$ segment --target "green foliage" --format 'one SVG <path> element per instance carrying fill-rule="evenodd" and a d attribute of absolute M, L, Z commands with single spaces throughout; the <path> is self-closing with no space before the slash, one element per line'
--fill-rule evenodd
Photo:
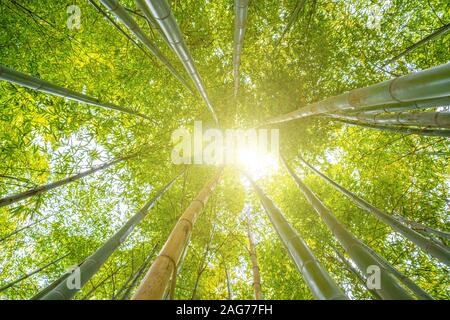
<path fill-rule="evenodd" d="M 65 272 L 65 268 L 80 263 L 102 244 L 158 190 L 183 169 L 170 162 L 170 135 L 173 129 L 200 119 L 213 126 L 211 117 L 203 101 L 189 92 L 155 58 L 150 58 L 119 32 L 86 1 L 31 1 L 5 0 L 0 3 L 0 63 L 14 69 L 140 112 L 154 119 L 154 123 L 109 110 L 76 103 L 0 81 L 0 198 L 57 180 L 143 148 L 145 152 L 137 159 L 126 161 L 78 181 L 10 206 L 0 208 L 0 238 L 43 217 L 52 216 L 0 243 L 0 287 L 66 253 L 69 257 L 1 293 L 1 299 L 28 299 Z M 339 93 L 447 62 L 450 33 L 444 34 L 387 66 L 382 64 L 402 50 L 450 21 L 450 4 L 444 0 L 387 0 L 381 11 L 380 29 L 368 28 L 369 8 L 376 0 L 307 0 L 295 23 L 276 46 L 298 0 L 250 0 L 247 27 L 240 67 L 239 96 L 233 99 L 233 1 L 171 1 L 173 10 L 223 127 L 251 127 L 270 117 L 286 113 L 304 105 Z M 449 198 L 449 144 L 446 138 L 404 135 L 352 126 L 319 118 L 306 118 L 280 126 L 281 151 L 304 180 L 351 232 L 437 299 L 450 299 L 448 269 L 344 197 L 297 161 L 299 153 L 325 174 L 379 208 L 443 231 L 450 231 Z M 251 211 L 264 299 L 312 299 L 312 295 L 279 240 L 253 192 L 236 169 L 230 166 L 194 228 L 188 252 L 179 271 L 175 299 L 190 299 L 198 277 L 197 299 L 228 299 L 227 270 L 233 299 L 253 299 L 252 280 L 245 215 Z M 111 299 L 145 260 L 155 245 L 159 251 L 180 215 L 214 171 L 211 167 L 192 166 L 151 211 L 147 217 L 75 298 L 82 298 L 97 286 L 86 299 Z M 305 240 L 324 267 L 349 296 L 356 299 L 369 299 L 370 295 L 336 259 L 331 245 L 340 247 L 281 166 L 279 172 L 258 182 L 284 213 L 289 221 Z M 181 73 L 188 78 L 174 53 L 137 13 L 130 13 Z M 81 7 L 81 29 L 67 29 L 67 7 L 73 3 Z M 133 0 L 122 0 L 122 4 L 133 11 L 137 10 Z M 205 255 L 212 231 L 212 241 Z"/>

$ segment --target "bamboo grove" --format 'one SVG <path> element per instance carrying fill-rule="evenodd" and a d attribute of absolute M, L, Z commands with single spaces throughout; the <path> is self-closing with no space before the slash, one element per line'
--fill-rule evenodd
<path fill-rule="evenodd" d="M 41 1 L 5 0 L 0 3 L 1 32 L 0 67 L 0 275 L 0 298 L 44 300 L 65 299 L 257 299 L 314 299 L 333 300 L 380 299 L 429 300 L 450 298 L 450 161 L 450 3 L 442 0 L 367 1 L 283 0 L 231 0 L 205 1 L 131 0 Z M 260 159 L 247 157 L 247 165 L 176 165 L 171 162 L 172 132 L 179 127 L 191 128 L 198 119 L 208 128 L 275 128 L 280 130 L 280 160 L 268 170 L 262 168 Z M 370 268 L 380 270 L 380 286 L 371 286 Z"/>

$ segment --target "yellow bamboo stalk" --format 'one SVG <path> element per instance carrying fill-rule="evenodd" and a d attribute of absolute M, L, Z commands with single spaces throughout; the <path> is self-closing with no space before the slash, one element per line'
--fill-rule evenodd
<path fill-rule="evenodd" d="M 216 173 L 206 184 L 182 215 L 175 226 L 168 238 L 160 253 L 153 263 L 131 300 L 159 300 L 163 298 L 171 283 L 175 281 L 178 264 L 189 242 L 191 232 L 199 215 L 204 207 L 218 182 L 222 174 L 223 168 L 221 168 Z"/>

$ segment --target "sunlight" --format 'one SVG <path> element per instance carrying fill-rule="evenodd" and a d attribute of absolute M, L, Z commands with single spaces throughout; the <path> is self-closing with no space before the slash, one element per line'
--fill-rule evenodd
<path fill-rule="evenodd" d="M 236 152 L 237 158 L 237 162 L 240 168 L 246 172 L 251 176 L 254 181 L 256 181 L 262 178 L 268 177 L 276 173 L 279 167 L 278 162 L 274 154 L 270 153 L 265 153 L 259 152 L 251 148 L 238 148 Z"/>

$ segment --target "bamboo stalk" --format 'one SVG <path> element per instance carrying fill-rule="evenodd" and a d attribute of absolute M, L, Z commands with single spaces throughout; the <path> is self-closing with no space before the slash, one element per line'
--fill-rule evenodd
<path fill-rule="evenodd" d="M 425 136 L 431 136 L 450 137 L 450 130 L 440 129 L 416 128 L 407 127 L 399 126 L 395 126 L 376 124 L 372 124 L 359 121 L 357 122 L 349 121 L 340 119 L 336 119 L 336 120 L 350 125 L 359 126 L 367 128 L 374 129 L 382 131 L 386 131 L 393 132 L 401 134 L 413 134 Z"/>
<path fill-rule="evenodd" d="M 381 106 L 370 107 L 364 110 L 366 113 L 389 112 L 400 112 L 414 110 L 420 110 L 424 109 L 442 107 L 446 106 L 450 106 L 450 97 L 445 97 L 443 98 L 433 99 L 420 101 L 403 103 L 397 104 L 392 105 L 392 104 Z"/>
<path fill-rule="evenodd" d="M 325 300 L 344 300 L 348 299 L 328 273 L 321 265 L 310 249 L 301 237 L 297 233 L 285 218 L 280 210 L 272 201 L 252 179 L 248 177 L 268 216 L 279 237 L 288 251 L 293 261 L 316 299 Z"/>
<path fill-rule="evenodd" d="M 217 184 L 222 174 L 223 168 L 220 168 L 215 174 L 206 184 L 182 215 L 173 229 L 161 251 L 155 260 L 132 298 L 134 300 L 159 300 L 163 298 L 170 284 L 170 278 L 174 284 L 178 265 L 188 245 L 191 233 L 197 219 L 201 212 L 204 208 L 209 198 Z"/>
<path fill-rule="evenodd" d="M 114 14 L 126 27 L 130 32 L 136 36 L 139 40 L 174 76 L 188 89 L 192 91 L 189 85 L 186 81 L 170 62 L 162 53 L 149 37 L 145 33 L 132 17 L 120 4 L 117 0 L 100 0 L 100 2 Z"/>
<path fill-rule="evenodd" d="M 348 110 L 363 110 L 375 106 L 391 104 L 395 104 L 450 97 L 450 62 L 439 66 L 406 75 L 366 87 L 357 89 L 313 103 L 292 112 L 266 120 L 263 124 L 270 124 L 286 122 L 305 117 L 326 113 Z"/>
<path fill-rule="evenodd" d="M 393 114 L 371 113 L 362 112 L 354 114 L 327 114 L 326 116 L 333 119 L 339 119 L 353 121 L 357 124 L 360 120 L 365 123 L 387 125 L 385 124 L 431 127 L 450 129 L 450 112 L 402 112 Z"/>
<path fill-rule="evenodd" d="M 103 279 L 98 283 L 91 288 L 80 300 L 85 300 L 88 298 L 100 287 L 108 280 L 111 278 L 116 274 L 123 268 L 121 267 L 120 267 Z"/>
<path fill-rule="evenodd" d="M 3 65 L 0 65 L 0 80 L 4 80 L 13 83 L 38 91 L 65 98 L 71 100 L 90 105 L 101 107 L 118 111 L 143 118 L 154 122 L 154 120 L 149 117 L 131 109 L 109 103 L 100 102 L 99 99 L 63 87 L 52 83 L 51 82 L 16 71 Z"/>
<path fill-rule="evenodd" d="M 165 36 L 169 42 L 172 49 L 177 55 L 186 70 L 191 78 L 213 117 L 217 125 L 218 123 L 218 119 L 213 106 L 209 99 L 207 92 L 193 59 L 189 49 L 184 40 L 181 32 L 169 5 L 166 0 L 134 0 L 141 8 L 146 7 L 143 11 L 144 15 L 151 13 L 151 17 L 146 17 L 151 20 L 153 17 L 159 26 L 157 30 L 158 32 L 162 32 L 162 36 Z"/>
<path fill-rule="evenodd" d="M 209 253 L 211 245 L 213 240 L 214 232 L 214 225 L 213 228 L 211 232 L 209 240 L 205 248 L 201 263 L 198 269 L 197 274 L 196 280 L 194 285 L 193 292 L 191 298 L 191 300 L 195 300 L 197 297 L 197 292 L 200 281 L 200 279 L 207 266 L 207 261 L 206 261 L 208 253 Z"/>
<path fill-rule="evenodd" d="M 281 42 L 284 37 L 291 28 L 296 21 L 300 12 L 304 7 L 306 0 L 298 0 L 296 6 L 294 10 L 290 16 L 287 24 L 283 30 L 281 35 L 280 37 L 277 41 L 274 47 L 274 51 L 275 50 Z"/>
<path fill-rule="evenodd" d="M 28 229 L 37 224 L 46 220 L 55 215 L 56 214 L 51 214 L 34 222 L 27 225 L 21 228 L 19 228 L 12 232 L 4 236 L 5 237 L 0 238 L 0 242 L 2 242 L 15 235 L 19 233 L 24 230 Z"/>
<path fill-rule="evenodd" d="M 384 299 L 397 299 L 404 300 L 413 298 L 405 289 L 398 284 L 396 280 L 386 268 L 378 262 L 378 260 L 368 251 L 363 243 L 352 235 L 335 217 L 331 212 L 320 200 L 298 177 L 288 165 L 284 158 L 282 158 L 286 168 L 290 175 L 318 214 L 345 250 L 356 264 L 361 272 L 365 274 L 369 266 L 378 266 L 380 269 L 380 285 L 379 289 L 375 289 L 380 296 Z"/>
<path fill-rule="evenodd" d="M 132 257 L 132 271 L 131 269 L 132 273 L 129 276 L 125 282 L 114 295 L 113 294 L 112 300 L 117 300 L 116 298 L 123 295 L 123 294 L 129 286 L 129 285 L 133 280 L 136 275 L 142 267 L 150 258 L 153 254 L 156 249 L 157 245 L 156 244 L 153 248 L 152 253 L 145 259 L 144 260 L 140 267 L 134 273 L 133 268 L 133 264 L 134 266 L 133 259 L 133 254 Z"/>
<path fill-rule="evenodd" d="M 357 196 L 357 195 L 338 184 L 319 171 L 301 157 L 299 157 L 301 162 L 308 167 L 320 177 L 331 185 L 341 193 L 352 200 L 357 206 L 370 213 L 380 220 L 385 223 L 411 241 L 429 255 L 436 258 L 440 261 L 450 267 L 450 251 L 446 248 L 424 237 L 420 234 L 409 228 L 387 213 L 375 207 L 363 199 Z"/>
<path fill-rule="evenodd" d="M 244 40 L 246 29 L 247 18 L 248 10 L 248 0 L 234 0 L 234 8 L 235 18 L 234 23 L 235 27 L 234 34 L 234 41 L 233 64 L 234 86 L 234 97 L 237 97 L 239 85 L 239 69 L 243 47 Z"/>
<path fill-rule="evenodd" d="M 119 246 L 123 243 L 138 224 L 146 217 L 150 210 L 156 203 L 171 187 L 175 182 L 183 173 L 183 171 L 174 178 L 163 188 L 158 191 L 141 209 L 124 224 L 120 230 L 116 232 L 113 236 L 91 255 L 90 255 L 80 267 L 80 288 L 74 288 L 68 285 L 69 278 L 61 283 L 54 289 L 43 297 L 42 300 L 67 300 L 72 298 L 92 277 Z"/>
<path fill-rule="evenodd" d="M 36 187 L 23 192 L 8 196 L 0 199 L 0 208 L 40 194 L 56 188 L 78 180 L 96 172 L 102 170 L 122 161 L 130 159 L 135 157 L 139 155 L 139 153 L 135 153 L 130 155 L 118 158 L 114 160 L 98 166 L 96 166 L 88 170 L 60 180 L 47 184 Z"/>
<path fill-rule="evenodd" d="M 435 229 L 418 222 L 412 221 L 405 218 L 399 215 L 396 215 L 395 218 L 402 222 L 404 224 L 410 227 L 411 229 L 416 230 L 422 231 L 428 234 L 433 234 L 439 237 L 444 238 L 450 240 L 450 233 Z"/>
<path fill-rule="evenodd" d="M 253 233 L 252 233 L 250 228 L 250 224 L 248 224 L 247 233 L 248 238 L 249 242 L 249 253 L 252 266 L 253 285 L 255 300 L 262 300 L 261 279 L 259 268 L 257 257 L 256 249 L 254 241 Z"/>
<path fill-rule="evenodd" d="M 7 289 L 24 280 L 41 271 L 55 264 L 69 255 L 69 253 L 66 254 L 60 257 L 29 273 L 28 273 L 21 277 L 5 285 L 0 288 L 0 292 L 1 292 Z"/>
<path fill-rule="evenodd" d="M 155 245 L 151 252 L 148 256 L 147 258 L 141 266 L 133 276 L 131 283 L 128 287 L 123 293 L 121 297 L 121 300 L 126 300 L 130 297 L 131 292 L 136 286 L 137 285 L 139 280 L 143 275 L 145 271 L 149 266 L 151 262 L 151 259 L 156 251 L 157 245 Z"/>

